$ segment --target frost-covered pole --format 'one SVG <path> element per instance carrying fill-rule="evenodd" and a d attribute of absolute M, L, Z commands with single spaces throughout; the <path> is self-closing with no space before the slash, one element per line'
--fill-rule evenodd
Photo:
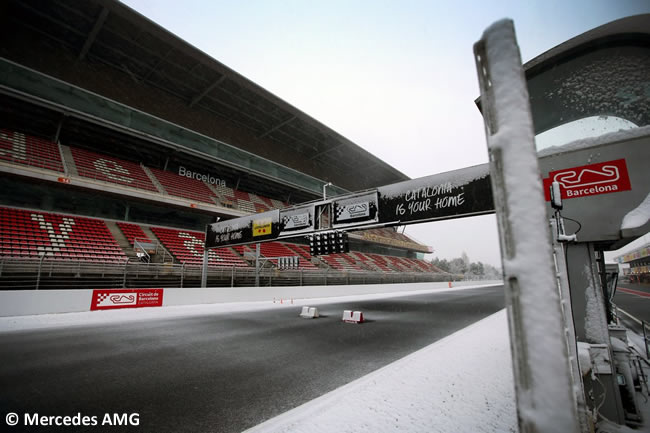
<path fill-rule="evenodd" d="M 201 288 L 206 288 L 207 286 L 207 276 L 208 268 L 209 254 L 209 250 L 206 248 L 204 248 L 204 252 L 202 264 L 201 284 Z"/>
<path fill-rule="evenodd" d="M 481 100 L 490 159 L 490 173 L 499 230 L 503 267 L 520 432 L 579 432 L 577 413 L 565 340 L 563 320 L 553 266 L 551 245 L 542 184 L 534 142 L 532 119 L 527 88 L 512 21 L 502 20 L 489 27 L 474 47 L 481 91 Z"/>

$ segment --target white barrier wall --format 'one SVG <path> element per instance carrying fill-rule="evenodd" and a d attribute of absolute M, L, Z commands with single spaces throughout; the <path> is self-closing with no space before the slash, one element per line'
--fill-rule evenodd
<path fill-rule="evenodd" d="M 22 290 L 20 291 L 0 291 L 0 317 L 72 312 L 89 311 L 92 297 L 92 290 Z"/>
<path fill-rule="evenodd" d="M 174 288 L 164 289 L 163 300 L 163 306 L 168 306 L 255 301 L 264 301 L 268 300 L 316 298 L 422 290 L 448 287 L 449 282 L 437 282 L 435 283 L 421 283 L 369 285 L 266 287 L 206 288 Z M 0 291 L 0 317 L 90 311 L 93 290 L 30 290 L 28 291 Z M 482 284 L 501 284 L 503 281 L 463 281 L 452 283 L 454 287 Z"/>

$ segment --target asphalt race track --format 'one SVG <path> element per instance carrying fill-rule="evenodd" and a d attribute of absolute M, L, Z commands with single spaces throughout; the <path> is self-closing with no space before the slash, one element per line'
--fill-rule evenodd
<path fill-rule="evenodd" d="M 139 413 L 139 427 L 62 427 L 58 429 L 1 425 L 4 431 L 67 431 L 240 432 L 347 383 L 415 351 L 504 308 L 503 286 L 386 299 L 322 305 L 319 309 L 322 317 L 314 320 L 299 319 L 300 305 L 290 308 L 273 308 L 248 314 L 220 314 L 105 325 L 83 326 L 0 333 L 0 409 L 4 413 L 51 415 L 77 415 L 97 416 L 100 423 L 105 413 Z M 368 322 L 360 325 L 342 323 L 340 319 L 343 309 L 362 310 Z"/>
<path fill-rule="evenodd" d="M 633 316 L 638 320 L 642 320 L 650 323 L 650 284 L 643 284 L 619 282 L 613 301 L 616 306 Z M 624 314 L 619 314 L 619 318 L 623 321 L 626 326 L 641 335 L 644 334 L 639 323 L 631 319 Z"/>

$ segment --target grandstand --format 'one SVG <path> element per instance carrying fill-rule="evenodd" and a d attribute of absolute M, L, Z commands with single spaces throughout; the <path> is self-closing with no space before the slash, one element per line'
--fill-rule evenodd
<path fill-rule="evenodd" d="M 407 180 L 406 176 L 349 140 L 122 4 L 113 0 L 29 2 L 10 0 L 2 4 L 0 62 L 0 280 L 1 288 L 195 286 L 200 282 L 206 224 L 319 199 L 324 184 L 331 182 L 330 194 L 340 194 Z M 432 250 L 395 229 L 381 228 L 350 233 L 350 253 L 311 258 L 303 238 L 260 244 L 262 284 L 330 284 L 444 280 L 450 278 L 421 258 Z M 255 246 L 219 248 L 208 253 L 208 284 L 216 286 L 250 285 L 255 275 Z M 297 269 L 278 270 L 278 257 L 299 256 Z"/>
<path fill-rule="evenodd" d="M 624 265 L 623 270 L 623 278 L 630 282 L 637 283 L 650 283 L 650 244 L 646 244 L 641 247 L 637 248 L 622 255 L 616 258 L 617 262 Z"/>

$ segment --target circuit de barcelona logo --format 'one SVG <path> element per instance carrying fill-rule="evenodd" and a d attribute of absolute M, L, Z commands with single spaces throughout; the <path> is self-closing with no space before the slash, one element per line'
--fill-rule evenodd
<path fill-rule="evenodd" d="M 632 189 L 631 187 L 626 164 L 624 159 L 617 160 L 554 171 L 549 173 L 549 177 L 544 179 L 544 187 L 547 201 L 550 200 L 549 187 L 553 181 L 557 181 L 561 186 L 561 190 L 562 198 L 566 199 L 618 192 Z"/>
<path fill-rule="evenodd" d="M 369 202 L 364 202 L 360 203 L 356 203 L 345 205 L 338 207 L 337 212 L 337 221 L 342 221 L 365 217 L 368 217 L 370 214 L 370 207 Z"/>
<path fill-rule="evenodd" d="M 304 213 L 302 214 L 297 214 L 283 217 L 283 224 L 284 230 L 290 230 L 307 227 L 310 225 L 309 213 Z"/>

